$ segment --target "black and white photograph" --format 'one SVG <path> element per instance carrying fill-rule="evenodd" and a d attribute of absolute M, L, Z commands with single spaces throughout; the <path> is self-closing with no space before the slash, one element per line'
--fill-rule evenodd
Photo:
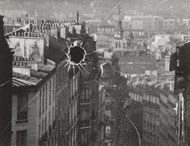
<path fill-rule="evenodd" d="M 190 146 L 190 0 L 0 0 L 0 146 Z"/>

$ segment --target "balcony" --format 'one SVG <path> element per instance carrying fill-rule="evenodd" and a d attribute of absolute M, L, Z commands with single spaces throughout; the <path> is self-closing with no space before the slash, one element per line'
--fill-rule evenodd
<path fill-rule="evenodd" d="M 90 120 L 80 120 L 79 123 L 79 127 L 82 127 L 80 128 L 85 127 L 89 127 L 91 122 Z"/>
<path fill-rule="evenodd" d="M 80 101 L 81 104 L 89 104 L 90 102 L 90 98 L 81 98 Z"/>

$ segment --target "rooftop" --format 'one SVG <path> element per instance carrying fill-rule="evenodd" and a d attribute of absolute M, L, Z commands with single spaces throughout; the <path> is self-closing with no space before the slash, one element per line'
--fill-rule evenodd
<path fill-rule="evenodd" d="M 146 70 L 157 70 L 157 68 L 156 61 L 149 56 L 148 55 L 145 55 L 141 56 L 131 56 L 121 57 L 119 60 L 119 64 L 121 68 L 122 72 L 126 73 L 127 74 L 144 74 Z"/>
<path fill-rule="evenodd" d="M 32 69 L 30 70 L 31 74 L 30 76 L 24 75 L 20 73 L 13 72 L 13 82 L 12 86 L 13 88 L 16 87 L 22 87 L 35 86 L 39 85 L 41 81 L 45 80 L 46 76 L 47 78 L 49 74 L 54 70 L 55 66 L 51 65 L 38 65 L 38 71 L 36 71 Z"/>

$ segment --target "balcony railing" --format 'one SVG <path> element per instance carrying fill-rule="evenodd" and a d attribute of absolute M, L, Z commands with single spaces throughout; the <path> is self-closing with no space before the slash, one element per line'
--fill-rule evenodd
<path fill-rule="evenodd" d="M 79 126 L 82 127 L 86 127 L 90 126 L 90 120 L 80 120 L 79 122 Z"/>
<path fill-rule="evenodd" d="M 85 98 L 87 99 L 82 98 L 81 100 L 80 98 L 80 103 L 83 103 L 81 104 L 86 103 L 90 103 L 90 98 Z"/>

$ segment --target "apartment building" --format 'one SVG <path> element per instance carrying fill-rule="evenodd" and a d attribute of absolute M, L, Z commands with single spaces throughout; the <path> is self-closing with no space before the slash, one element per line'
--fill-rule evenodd
<path fill-rule="evenodd" d="M 160 145 L 164 146 L 171 145 L 177 145 L 177 135 L 176 131 L 177 127 L 176 125 L 177 115 L 175 110 L 174 109 L 176 106 L 177 100 L 175 95 L 168 90 L 157 87 L 145 85 L 140 85 L 140 84 L 135 87 L 131 87 L 130 90 L 129 94 L 131 98 L 128 102 L 128 106 L 126 106 L 126 111 L 128 115 L 128 118 L 134 123 L 138 130 L 140 134 L 141 144 L 144 145 L 156 146 Z M 134 135 L 136 132 L 132 129 L 128 131 L 132 133 L 134 134 L 128 134 L 137 138 L 131 138 L 134 139 L 129 142 L 130 145 L 135 145 L 135 143 L 137 144 L 138 137 Z"/>
<path fill-rule="evenodd" d="M 55 120 L 55 89 L 56 81 L 55 70 L 55 66 L 51 65 L 37 64 L 37 62 L 31 58 L 25 58 L 21 56 L 14 56 L 13 67 L 13 84 L 12 107 L 12 132 L 11 145 L 47 145 L 48 142 L 51 146 L 55 144 L 54 137 L 52 136 L 52 132 L 54 128 Z"/>

